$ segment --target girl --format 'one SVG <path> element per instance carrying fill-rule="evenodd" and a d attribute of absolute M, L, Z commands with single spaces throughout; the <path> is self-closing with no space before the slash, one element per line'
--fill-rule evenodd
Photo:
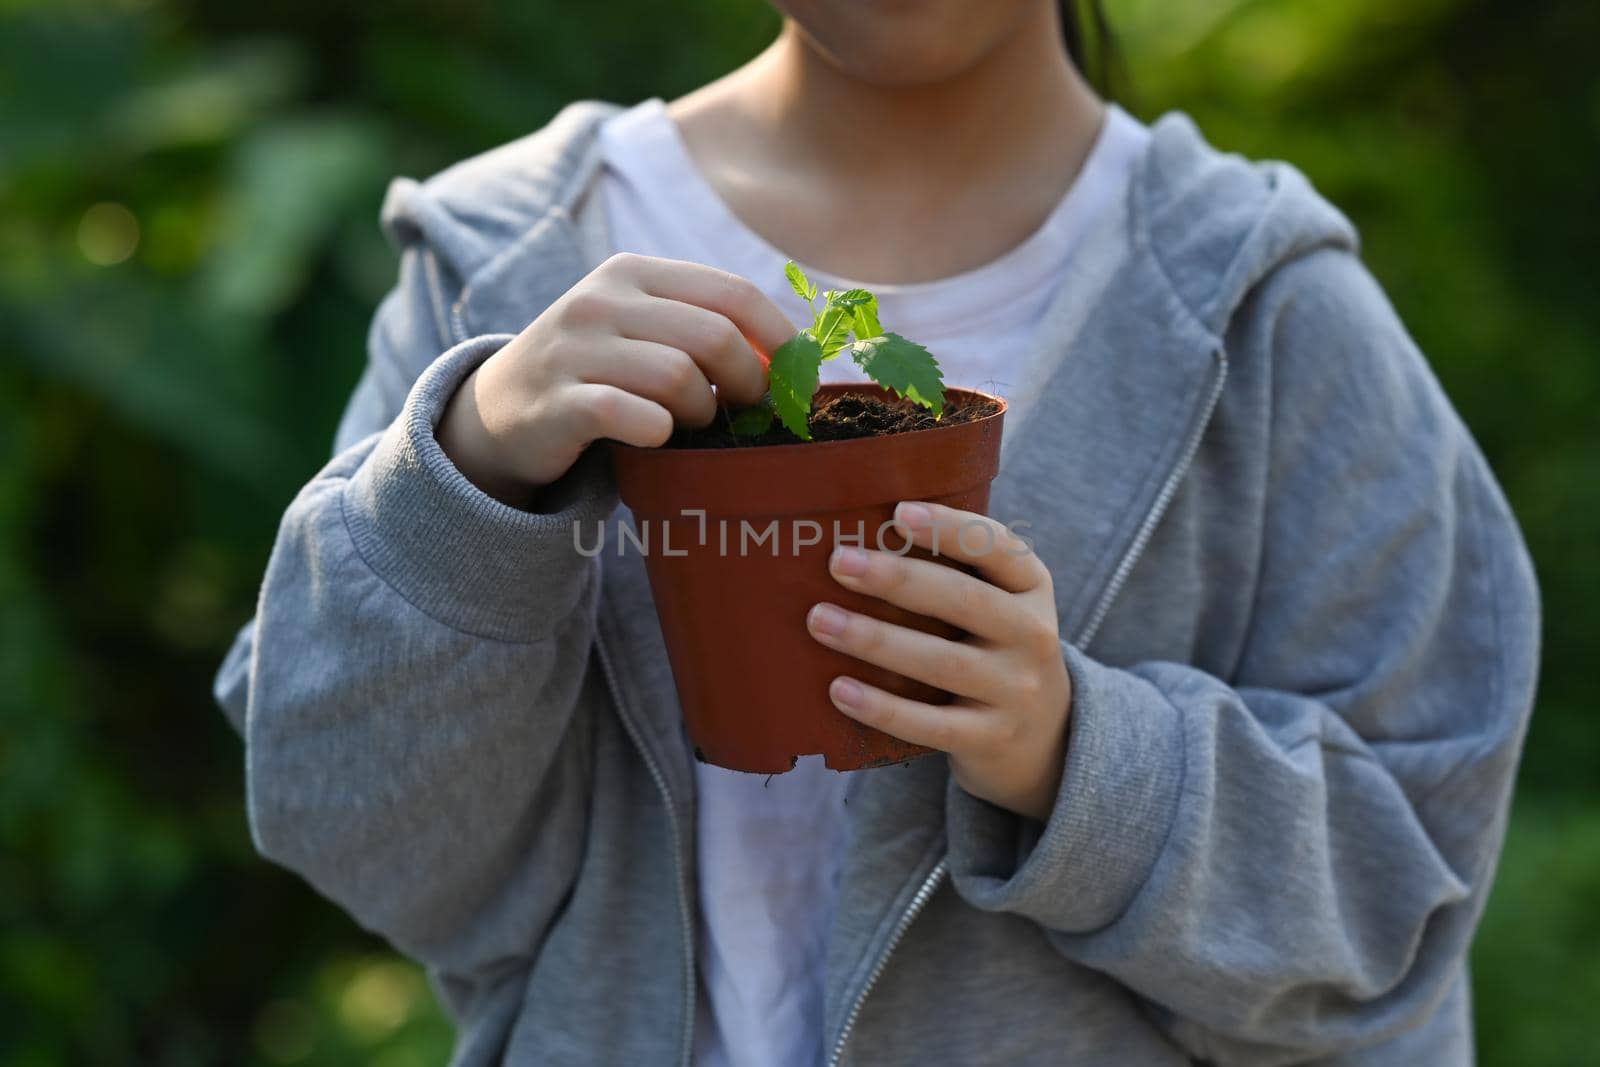
<path fill-rule="evenodd" d="M 455 1063 L 1454 1064 L 1472 1059 L 1466 955 L 1492 876 L 1535 680 L 1538 599 L 1522 539 L 1484 460 L 1358 256 L 1354 231 L 1292 168 L 1218 154 L 1180 113 L 1146 127 L 1090 91 L 1075 62 L 1079 4 L 786 0 L 781 35 L 747 65 L 672 103 L 573 103 L 540 132 L 390 193 L 383 222 L 402 254 L 399 281 L 372 324 L 369 364 L 340 426 L 335 456 L 287 509 L 252 622 L 220 671 L 218 695 L 246 736 L 250 822 L 258 846 L 427 967 L 460 1030 Z M 580 556 L 572 525 L 623 521 L 596 439 L 652 446 L 764 391 L 763 360 L 800 322 L 781 267 L 792 256 L 825 286 L 874 288 L 884 321 L 933 349 L 953 383 L 997 389 L 1013 403 L 992 514 L 1028 523 L 1034 552 L 974 558 L 974 574 L 841 545 L 829 565 L 839 584 L 948 621 L 972 636 L 949 642 L 818 604 L 806 620 L 817 641 L 955 694 L 944 708 L 906 702 L 843 676 L 828 691 L 839 711 L 939 753 L 907 764 L 841 775 L 808 758 L 771 782 L 698 764 L 690 754 L 638 556 Z M 925 545 L 932 525 L 976 518 L 905 501 L 896 518 Z"/>

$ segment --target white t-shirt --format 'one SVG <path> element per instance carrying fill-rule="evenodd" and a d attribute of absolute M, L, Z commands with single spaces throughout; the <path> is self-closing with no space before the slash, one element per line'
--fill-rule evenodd
<path fill-rule="evenodd" d="M 850 774 L 831 771 L 816 755 L 801 757 L 794 770 L 771 778 L 696 763 L 700 1003 L 696 1027 L 696 1062 L 703 1067 L 734 1065 L 810 1066 L 822 1060 L 822 996 L 825 947 L 846 833 Z M 1114 106 L 1076 181 L 1040 227 L 1014 249 L 975 269 L 929 282 L 900 285 L 861 283 L 801 264 L 819 289 L 864 287 L 877 294 L 883 326 L 928 346 L 942 366 L 946 384 L 979 388 L 1007 397 L 1014 417 L 1029 399 L 1010 390 L 1027 379 L 1033 333 L 1062 283 L 1070 256 L 1088 227 L 1121 197 L 1150 134 L 1138 121 Z M 651 98 L 607 120 L 602 131 L 604 203 L 614 249 L 715 265 L 755 282 L 800 327 L 809 324 L 809 308 L 792 293 L 782 271 L 788 256 L 741 222 L 697 168 L 661 99 Z M 863 380 L 854 362 L 844 357 L 822 365 L 822 381 Z"/>

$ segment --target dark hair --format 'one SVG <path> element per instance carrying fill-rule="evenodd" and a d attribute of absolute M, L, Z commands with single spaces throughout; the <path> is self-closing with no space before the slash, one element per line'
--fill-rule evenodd
<path fill-rule="evenodd" d="M 1125 88 L 1126 80 L 1117 48 L 1100 0 L 1059 0 L 1060 19 L 1065 46 L 1073 62 L 1089 83 L 1105 98 L 1113 99 Z"/>

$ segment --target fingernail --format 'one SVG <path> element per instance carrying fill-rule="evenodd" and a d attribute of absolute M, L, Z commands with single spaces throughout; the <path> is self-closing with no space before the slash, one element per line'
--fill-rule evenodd
<path fill-rule="evenodd" d="M 926 505 L 914 502 L 902 502 L 896 507 L 895 516 L 898 521 L 909 526 L 925 526 L 931 521 L 931 511 Z"/>
<path fill-rule="evenodd" d="M 836 574 L 848 577 L 857 577 L 865 573 L 869 558 L 864 550 L 851 546 L 839 546 L 835 548 L 830 564 L 832 571 Z"/>
<path fill-rule="evenodd" d="M 842 633 L 848 619 L 844 611 L 832 605 L 820 603 L 813 607 L 809 615 L 809 623 L 812 630 L 820 635 L 833 637 Z"/>
<path fill-rule="evenodd" d="M 851 679 L 840 677 L 831 682 L 830 695 L 835 704 L 842 708 L 853 709 L 859 707 L 863 694 L 861 687 Z"/>

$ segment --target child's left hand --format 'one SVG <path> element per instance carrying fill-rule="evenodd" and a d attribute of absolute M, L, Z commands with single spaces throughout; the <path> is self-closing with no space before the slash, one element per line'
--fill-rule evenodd
<path fill-rule="evenodd" d="M 952 776 L 967 793 L 1026 816 L 1047 822 L 1059 789 L 1072 699 L 1071 684 L 1062 654 L 1050 572 L 1023 540 L 991 518 L 938 505 L 905 502 L 896 507 L 895 522 L 917 545 L 978 568 L 981 578 L 937 562 L 849 546 L 837 547 L 830 560 L 830 572 L 843 587 L 954 625 L 971 635 L 961 640 L 944 639 L 820 602 L 809 612 L 806 624 L 814 637 L 828 647 L 953 694 L 952 704 L 936 706 L 899 697 L 846 676 L 834 679 L 829 696 L 842 713 L 899 738 L 948 752 Z"/>

